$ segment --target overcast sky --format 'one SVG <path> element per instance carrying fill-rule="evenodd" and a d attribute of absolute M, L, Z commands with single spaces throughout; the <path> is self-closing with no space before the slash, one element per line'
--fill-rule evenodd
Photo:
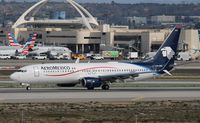
<path fill-rule="evenodd" d="M 107 2 L 111 3 L 109 2 L 114 1 L 120 3 L 184 3 L 182 2 L 189 3 L 200 3 L 200 0 L 75 0 L 82 3 L 87 2 L 98 3 Z M 14 0 L 17 1 L 39 1 L 37 0 Z M 63 0 L 52 0 L 55 1 L 65 1 Z M 14 1 L 12 0 L 4 0 L 7 1 Z"/>

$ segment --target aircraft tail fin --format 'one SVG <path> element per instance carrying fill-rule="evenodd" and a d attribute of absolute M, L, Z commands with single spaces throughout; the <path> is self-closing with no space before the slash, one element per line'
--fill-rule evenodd
<path fill-rule="evenodd" d="M 24 46 L 19 44 L 19 41 L 16 39 L 15 38 L 13 33 L 9 32 L 8 34 L 8 38 L 10 43 L 9 45 L 12 46 L 21 46 L 23 49 L 24 47 L 28 42 L 29 46 L 29 49 L 32 49 L 34 46 L 36 41 L 37 33 L 35 33 L 31 34 L 29 38 L 26 40 L 26 44 Z"/>
<path fill-rule="evenodd" d="M 30 51 L 32 51 L 34 47 L 37 35 L 37 33 L 33 33 L 33 35 L 32 33 L 28 39 L 27 39 L 26 43 L 22 49 L 22 54 L 24 55 L 28 55 Z"/>
<path fill-rule="evenodd" d="M 181 32 L 181 28 L 180 26 L 176 26 L 166 39 L 159 49 L 158 50 L 154 57 L 149 61 L 154 65 L 154 70 L 155 68 L 158 72 L 162 73 L 166 73 L 166 71 L 171 71 L 169 70 L 173 69 L 175 60 L 177 53 L 178 46 L 180 33 Z"/>
<path fill-rule="evenodd" d="M 15 39 L 14 34 L 10 32 L 8 32 L 9 45 L 12 46 L 21 46 L 18 41 L 19 40 Z"/>
<path fill-rule="evenodd" d="M 31 36 L 27 39 L 26 43 L 29 42 L 30 42 L 29 49 L 33 49 L 34 46 L 36 41 L 37 35 L 38 34 L 34 32 L 34 33 L 30 35 Z"/>
<path fill-rule="evenodd" d="M 27 42 L 22 49 L 21 54 L 26 55 L 28 55 L 30 51 L 29 46 L 32 44 L 29 42 Z"/>

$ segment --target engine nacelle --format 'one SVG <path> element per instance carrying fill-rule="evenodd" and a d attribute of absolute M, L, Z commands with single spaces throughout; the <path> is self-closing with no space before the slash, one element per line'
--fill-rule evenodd
<path fill-rule="evenodd" d="M 90 89 L 94 89 L 96 87 L 100 87 L 102 84 L 101 80 L 98 78 L 92 78 L 88 77 L 81 80 L 81 82 L 82 86 L 87 88 Z"/>

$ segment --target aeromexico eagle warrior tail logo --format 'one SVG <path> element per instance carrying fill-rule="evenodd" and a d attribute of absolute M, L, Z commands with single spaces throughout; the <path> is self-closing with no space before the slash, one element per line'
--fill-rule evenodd
<path fill-rule="evenodd" d="M 171 47 L 165 47 L 161 49 L 163 57 L 167 57 L 169 60 L 172 59 L 175 54 L 175 53 L 172 49 Z"/>

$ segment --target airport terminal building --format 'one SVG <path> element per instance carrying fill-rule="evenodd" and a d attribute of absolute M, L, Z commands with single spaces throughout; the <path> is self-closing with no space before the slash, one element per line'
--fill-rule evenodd
<path fill-rule="evenodd" d="M 12 27 L 16 37 L 20 40 L 24 40 L 28 38 L 31 33 L 36 32 L 38 33 L 37 39 L 37 43 L 48 45 L 63 46 L 67 47 L 75 53 L 86 53 L 93 52 L 98 53 L 103 50 L 121 50 L 125 52 L 134 51 L 140 52 L 140 54 L 144 54 L 149 52 L 156 51 L 160 46 L 164 40 L 168 35 L 172 29 L 129 29 L 128 26 L 122 26 L 103 24 L 99 24 L 96 18 L 95 18 L 84 8 L 79 4 L 72 0 L 65 0 L 70 4 L 77 10 L 81 16 L 76 18 L 70 19 L 63 19 L 63 17 L 56 16 L 51 19 L 41 20 L 35 19 L 33 15 L 27 20 L 26 17 L 29 13 L 36 13 L 37 8 L 43 7 L 48 0 L 41 0 L 25 12 L 16 22 Z M 200 49 L 200 46 L 198 30 L 189 29 L 185 30 L 182 30 L 181 35 L 179 46 L 179 49 L 184 51 L 194 49 Z M 65 15 L 62 12 L 61 16 Z"/>

